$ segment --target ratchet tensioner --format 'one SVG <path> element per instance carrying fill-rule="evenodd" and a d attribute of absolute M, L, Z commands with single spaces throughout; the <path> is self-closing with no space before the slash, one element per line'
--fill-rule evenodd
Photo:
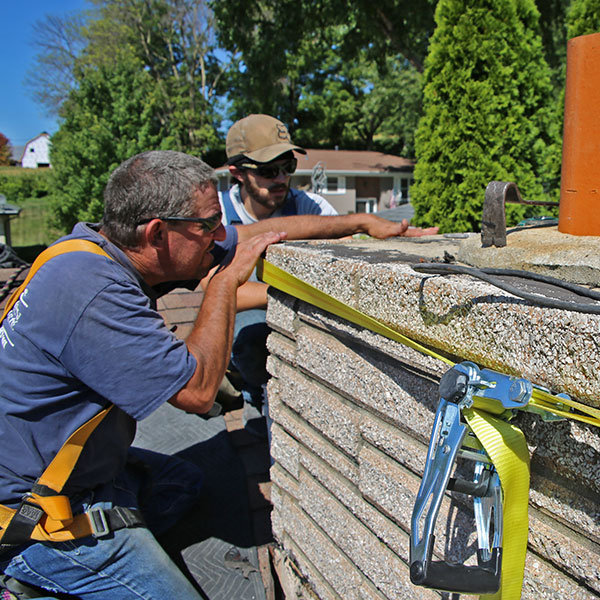
<path fill-rule="evenodd" d="M 505 412 L 526 407 L 532 395 L 532 385 L 528 380 L 477 367 L 473 362 L 461 362 L 446 372 L 441 379 L 439 388 L 440 399 L 434 422 L 422 481 L 412 514 L 410 544 L 410 577 L 413 584 L 435 589 L 468 594 L 492 594 L 499 590 L 502 558 L 502 507 L 503 497 L 499 477 L 490 459 L 467 425 L 461 421 L 461 411 L 472 406 L 499 415 L 506 416 Z M 473 496 L 476 527 L 478 539 L 477 565 L 471 566 L 432 559 L 434 543 L 434 526 L 446 489 Z M 472 480 L 450 477 L 457 457 L 475 461 Z"/>

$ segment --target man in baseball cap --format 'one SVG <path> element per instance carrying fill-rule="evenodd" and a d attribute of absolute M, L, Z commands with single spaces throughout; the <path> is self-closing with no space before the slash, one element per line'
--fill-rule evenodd
<path fill-rule="evenodd" d="M 280 120 L 266 114 L 252 114 L 234 123 L 227 133 L 226 150 L 230 173 L 235 183 L 230 189 L 219 194 L 224 224 L 249 224 L 273 217 L 297 215 L 338 215 L 330 203 L 319 195 L 290 188 L 290 181 L 297 165 L 295 153 L 306 154 L 305 150 L 292 142 L 288 129 Z M 253 275 L 238 295 L 238 311 L 235 324 L 232 358 L 232 365 L 239 373 L 242 379 L 245 414 L 248 429 L 256 433 L 264 433 L 265 428 L 259 412 L 264 401 L 264 386 L 268 378 L 266 367 L 266 338 L 269 332 L 265 319 L 266 315 L 267 287 Z"/>
<path fill-rule="evenodd" d="M 336 211 L 325 199 L 318 195 L 290 189 L 290 179 L 297 166 L 297 160 L 294 153 L 306 154 L 305 150 L 293 143 L 287 128 L 280 120 L 265 114 L 252 114 L 234 123 L 227 134 L 226 150 L 230 172 L 236 184 L 227 192 L 222 194 L 225 222 L 248 224 L 270 217 L 303 214 L 336 215 Z"/>
<path fill-rule="evenodd" d="M 401 235 L 415 236 L 436 233 L 438 228 L 428 230 L 408 229 L 408 222 L 394 223 L 370 214 L 361 213 L 338 216 L 336 210 L 320 195 L 291 188 L 290 181 L 297 165 L 296 153 L 306 154 L 306 150 L 294 144 L 287 128 L 280 120 L 266 114 L 251 114 L 233 124 L 227 134 L 226 147 L 229 169 L 235 184 L 228 190 L 219 193 L 224 225 L 248 225 L 274 217 L 296 215 L 294 223 L 300 224 L 303 238 L 336 238 L 363 232 L 380 239 Z M 246 420 L 250 420 L 249 431 L 266 433 L 264 423 L 256 409 L 266 409 L 265 385 L 268 378 L 266 367 L 266 338 L 269 332 L 266 322 L 267 286 L 253 277 L 238 289 L 236 317 L 231 365 L 241 374 Z M 255 418 L 247 419 L 254 412 Z"/>

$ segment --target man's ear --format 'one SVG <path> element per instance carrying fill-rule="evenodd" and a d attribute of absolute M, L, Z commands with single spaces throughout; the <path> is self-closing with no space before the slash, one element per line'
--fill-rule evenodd
<path fill-rule="evenodd" d="M 166 243 L 167 239 L 167 234 L 166 223 L 159 219 L 153 219 L 147 224 L 143 234 L 145 240 L 148 245 L 155 248 L 163 247 Z"/>
<path fill-rule="evenodd" d="M 243 181 L 242 170 L 237 167 L 238 166 L 233 165 L 229 165 L 229 171 L 231 175 L 233 178 L 241 183 L 243 183 Z"/>

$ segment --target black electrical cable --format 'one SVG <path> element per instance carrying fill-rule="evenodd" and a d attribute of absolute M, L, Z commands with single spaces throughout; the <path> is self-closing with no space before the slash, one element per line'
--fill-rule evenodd
<path fill-rule="evenodd" d="M 499 288 L 516 296 L 545 307 L 594 314 L 600 314 L 600 305 L 590 304 L 561 300 L 523 291 L 518 288 L 499 279 L 498 276 L 508 276 L 525 278 L 561 287 L 582 296 L 600 301 L 600 293 L 556 278 L 526 271 L 506 269 L 480 268 L 468 267 L 459 265 L 438 263 L 420 263 L 409 265 L 417 272 L 436 274 L 466 274 L 485 281 Z"/>

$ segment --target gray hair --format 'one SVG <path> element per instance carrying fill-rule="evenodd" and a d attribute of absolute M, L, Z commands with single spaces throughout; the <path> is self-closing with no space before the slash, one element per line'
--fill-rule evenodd
<path fill-rule="evenodd" d="M 194 216 L 195 205 L 191 200 L 195 192 L 211 184 L 216 185 L 217 179 L 214 170 L 200 159 L 184 153 L 172 151 L 149 151 L 131 157 L 114 170 L 110 177 L 104 192 L 104 213 L 102 221 L 102 230 L 110 240 L 120 246 L 132 248 L 138 245 L 138 222 L 148 217 L 165 218 L 171 216 L 187 217 Z"/>

